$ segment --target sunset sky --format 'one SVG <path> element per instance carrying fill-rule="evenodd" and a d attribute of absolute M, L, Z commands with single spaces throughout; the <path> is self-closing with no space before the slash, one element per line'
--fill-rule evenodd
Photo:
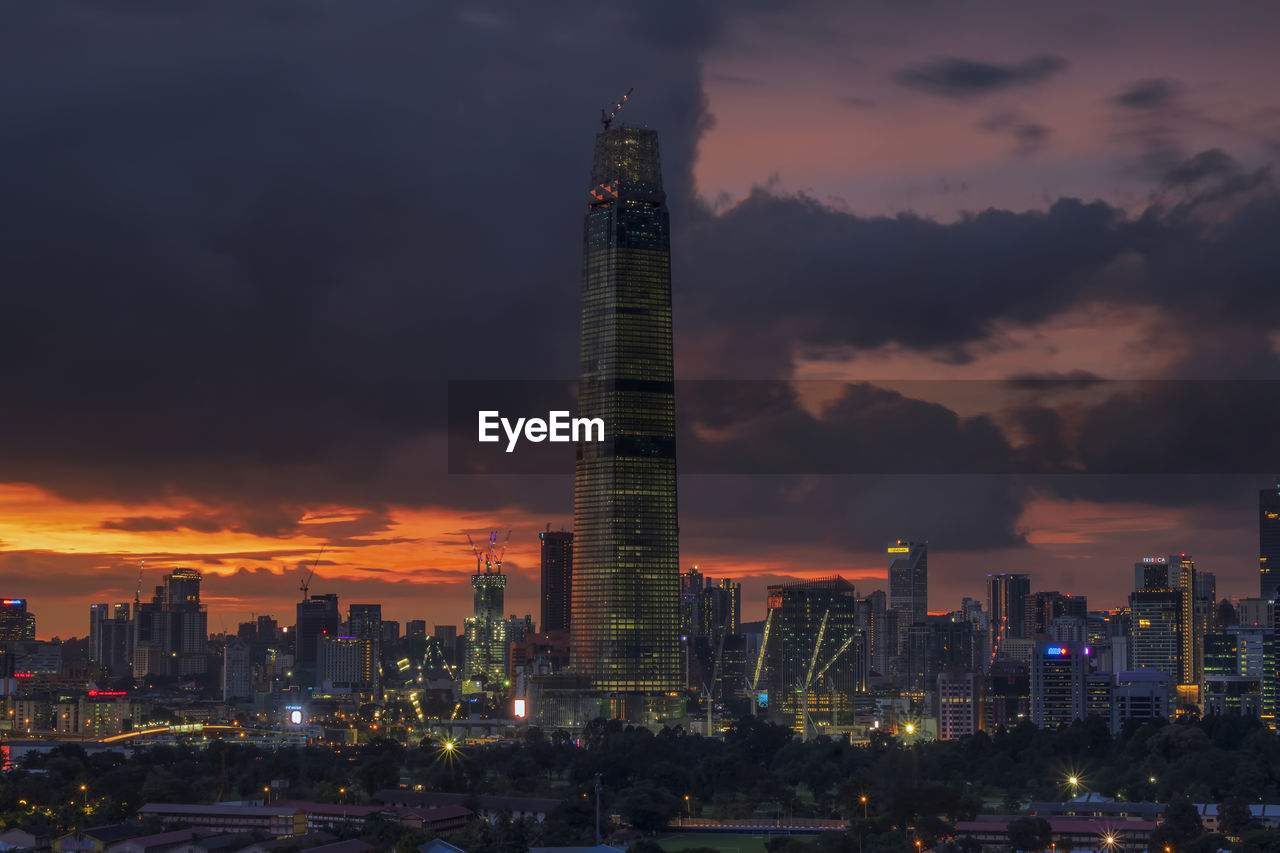
<path fill-rule="evenodd" d="M 575 378 L 582 220 L 599 109 L 635 87 L 620 119 L 658 129 L 671 215 L 677 374 L 684 379 L 773 380 L 796 396 L 727 404 L 680 398 L 682 451 L 738 460 L 772 447 L 856 447 L 878 460 L 927 444 L 991 471 L 840 474 L 784 465 L 690 473 L 680 483 L 682 565 L 744 581 L 744 617 L 763 618 L 763 586 L 780 578 L 840 573 L 867 590 L 883 585 L 887 539 L 929 539 L 931 610 L 984 596 L 988 571 L 1030 572 L 1034 588 L 1089 595 L 1092 606 L 1118 607 L 1142 555 L 1188 552 L 1217 577 L 1219 597 L 1257 595 L 1257 491 L 1280 476 L 1280 296 L 1280 205 L 1273 165 L 1280 154 L 1280 10 L 1273 2 L 893 3 L 583 3 L 231 0 L 164 5 L 53 0 L 0 12 L 0 88 L 5 106 L 0 236 L 0 590 L 29 600 L 41 637 L 84 635 L 90 602 L 128 601 L 177 565 L 202 570 L 211 632 L 267 612 L 290 624 L 303 567 L 320 557 L 311 590 L 384 605 L 384 618 L 458 624 L 470 608 L 471 535 L 510 530 L 508 611 L 537 616 L 537 530 L 572 526 L 572 475 L 449 475 L 445 415 L 448 380 Z M 1067 378 L 1097 393 L 1014 404 L 971 389 L 1008 378 Z M 1196 380 L 1193 386 L 1096 380 Z M 1082 473 L 1044 474 L 1066 458 Z M 1132 396 L 1150 404 L 1135 426 Z M 844 395 L 843 382 L 879 385 Z"/>

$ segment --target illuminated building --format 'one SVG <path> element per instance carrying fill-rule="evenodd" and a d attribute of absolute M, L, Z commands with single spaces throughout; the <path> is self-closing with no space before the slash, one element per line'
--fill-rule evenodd
<path fill-rule="evenodd" d="M 27 610 L 27 604 L 25 599 L 0 599 L 0 643 L 19 642 L 35 639 L 35 616 Z"/>
<path fill-rule="evenodd" d="M 549 529 L 539 533 L 541 566 L 541 602 L 540 625 L 543 631 L 562 631 L 571 629 L 573 546 L 573 533 L 566 531 L 553 531 Z"/>
<path fill-rule="evenodd" d="M 927 559 L 927 544 L 898 540 L 888 546 L 888 583 L 889 609 L 897 615 L 897 655 L 906 655 L 908 634 L 911 626 L 924 623 L 927 614 L 928 592 Z"/>
<path fill-rule="evenodd" d="M 319 644 L 318 679 L 320 688 L 326 693 L 337 694 L 370 694 L 374 691 L 373 662 L 373 644 L 371 640 L 358 637 L 323 635 Z"/>
<path fill-rule="evenodd" d="M 473 615 L 465 620 L 466 662 L 463 675 L 466 682 L 483 690 L 501 691 L 507 679 L 509 654 L 508 625 L 504 613 L 506 575 L 501 572 L 502 552 L 496 545 L 496 534 L 490 536 L 489 547 L 483 553 L 477 550 L 477 569 L 470 579 L 473 590 Z"/>
<path fill-rule="evenodd" d="M 380 667 L 382 648 L 382 633 L 381 604 L 351 604 L 348 608 L 347 633 L 368 643 L 369 647 L 365 669 L 361 674 L 360 681 L 369 684 L 373 693 L 377 694 L 381 688 Z"/>
<path fill-rule="evenodd" d="M 604 441 L 579 443 L 575 471 L 574 538 L 572 598 L 573 670 L 588 680 L 593 689 L 615 695 L 621 702 L 648 715 L 664 703 L 625 698 L 674 694 L 682 684 L 678 626 L 679 575 L 669 227 L 655 131 L 622 125 L 606 128 L 597 135 L 584 233 L 580 372 L 578 416 L 604 419 Z M 623 715 L 617 702 L 608 714 Z"/>
<path fill-rule="evenodd" d="M 835 693 L 847 698 L 866 690 L 867 651 L 864 632 L 858 625 L 859 600 L 853 585 L 838 575 L 816 580 L 768 586 L 767 607 L 772 613 L 771 635 L 766 650 L 766 682 L 771 710 L 783 712 L 789 725 L 802 710 L 807 691 L 814 712 L 818 694 Z M 815 677 L 809 691 L 803 690 L 812 668 Z M 824 672 L 818 673 L 830 661 Z M 831 708 L 844 707 L 838 703 Z"/>
<path fill-rule="evenodd" d="M 200 601 L 201 573 L 191 569 L 179 568 L 164 577 L 162 585 L 156 586 L 150 602 L 136 602 L 134 606 L 132 640 L 132 670 L 135 678 L 151 674 L 166 675 L 188 675 L 201 674 L 207 672 L 207 609 Z"/>
<path fill-rule="evenodd" d="M 1089 647 L 1042 641 L 1036 643 L 1032 654 L 1031 677 L 1031 708 L 1032 720 L 1038 727 L 1053 727 L 1066 726 L 1078 719 L 1083 720 L 1087 714 L 1087 684 Z"/>
<path fill-rule="evenodd" d="M 979 730 L 983 719 L 981 698 L 982 676 L 971 671 L 959 670 L 949 670 L 939 673 L 937 680 L 938 723 L 938 736 L 940 740 L 954 739 L 973 734 Z"/>
<path fill-rule="evenodd" d="M 1182 609 L 1182 591 L 1175 589 L 1141 589 L 1130 594 L 1130 639 L 1129 660 L 1133 669 L 1150 669 L 1166 674 L 1171 683 L 1178 683 L 1182 673 L 1182 644 L 1180 634 L 1180 625 Z"/>
<path fill-rule="evenodd" d="M 1280 527 L 1280 485 L 1259 491 L 1259 539 L 1260 597 L 1265 600 L 1274 601 L 1280 598 Z"/>

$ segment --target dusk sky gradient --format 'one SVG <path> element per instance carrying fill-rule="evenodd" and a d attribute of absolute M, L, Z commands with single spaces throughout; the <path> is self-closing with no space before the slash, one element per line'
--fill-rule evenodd
<path fill-rule="evenodd" d="M 582 220 L 599 108 L 636 88 L 620 119 L 658 129 L 670 206 L 677 375 L 682 378 L 874 382 L 828 399 L 773 398 L 775 437 L 857 438 L 890 456 L 910 434 L 962 454 L 1074 459 L 1093 472 L 1128 453 L 1125 400 L 1100 396 L 1014 407 L 948 390 L 916 398 L 908 379 L 1204 380 L 1204 398 L 1155 395 L 1149 443 L 1187 461 L 1164 475 L 691 475 L 681 478 L 681 566 L 744 581 L 744 619 L 763 618 L 763 586 L 780 578 L 842 574 L 863 590 L 883 588 L 887 539 L 930 539 L 930 609 L 952 610 L 965 595 L 984 599 L 987 572 L 1029 572 L 1034 589 L 1088 594 L 1093 607 L 1120 606 L 1142 555 L 1187 552 L 1218 578 L 1218 597 L 1257 595 L 1257 493 L 1280 473 L 1201 459 L 1189 435 L 1226 448 L 1252 442 L 1280 467 L 1279 403 L 1222 380 L 1280 380 L 1280 200 L 1272 167 L 1280 153 L 1280 9 L 1272 3 L 795 3 L 457 3 L 230 0 L 163 6 L 118 0 L 54 1 L 0 11 L 0 156 L 9 165 L 0 199 L 0 358 L 6 366 L 0 432 L 0 590 L 30 600 L 41 637 L 85 635 L 90 602 L 130 601 L 144 560 L 144 595 L 174 566 L 202 570 L 211 632 L 267 612 L 291 624 L 301 567 L 325 547 L 311 592 L 337 592 L 344 604 L 382 601 L 385 618 L 454 625 L 468 614 L 474 558 L 463 534 L 509 529 L 507 611 L 537 617 L 537 530 L 572 526 L 572 470 L 561 476 L 449 476 L 444 421 L 448 380 L 576 378 Z M 717 415 L 680 399 L 683 441 L 732 454 L 752 447 L 731 406 Z M 763 402 L 739 399 L 743 420 Z"/>

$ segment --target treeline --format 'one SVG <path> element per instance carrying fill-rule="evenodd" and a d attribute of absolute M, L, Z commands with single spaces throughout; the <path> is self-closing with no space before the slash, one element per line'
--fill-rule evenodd
<path fill-rule="evenodd" d="M 1280 802 L 1280 739 L 1254 719 L 1212 718 L 1188 723 L 1132 725 L 1114 739 L 1100 719 L 1043 732 L 1028 723 L 955 741 L 910 742 L 879 735 L 863 746 L 821 737 L 803 744 L 786 728 L 745 717 L 721 739 L 708 739 L 676 728 L 656 733 L 602 720 L 592 722 L 575 742 L 566 733 L 530 730 L 522 741 L 446 749 L 430 740 L 409 748 L 388 739 L 348 748 L 313 747 L 269 751 L 228 742 L 202 747 L 155 746 L 126 757 L 119 752 L 89 754 L 72 745 L 29 757 L 0 783 L 0 813 L 7 828 L 43 821 L 53 828 L 104 824 L 130 817 L 147 801 L 200 802 L 262 798 L 265 787 L 295 799 L 368 804 L 379 789 L 420 785 L 427 790 L 560 798 L 562 805 L 544 824 L 473 825 L 453 840 L 473 853 L 517 849 L 521 844 L 567 845 L 593 842 L 596 778 L 600 779 L 606 827 L 613 813 L 641 831 L 660 831 L 672 817 L 824 817 L 848 821 L 852 830 L 810 843 L 790 842 L 794 849 L 898 851 L 945 843 L 953 824 L 982 812 L 1015 813 L 1031 801 L 1061 801 L 1078 789 L 1126 800 L 1222 804 L 1238 817 L 1247 803 Z M 1185 824 L 1181 833 L 1166 840 L 1181 853 L 1199 853 L 1205 838 Z M 393 825 L 377 824 L 378 843 L 387 847 L 411 841 Z M 1280 853 L 1245 820 L 1235 832 L 1254 835 L 1250 852 Z"/>

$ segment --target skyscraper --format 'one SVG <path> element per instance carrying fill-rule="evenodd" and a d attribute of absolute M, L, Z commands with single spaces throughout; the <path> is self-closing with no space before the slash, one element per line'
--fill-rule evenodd
<path fill-rule="evenodd" d="M 1259 494 L 1259 548 L 1260 570 L 1260 598 L 1273 601 L 1280 599 L 1280 484 L 1274 487 L 1261 490 Z"/>
<path fill-rule="evenodd" d="M 911 625 L 924 624 L 927 614 L 928 589 L 927 576 L 927 544 L 897 540 L 888 546 L 889 609 L 897 613 L 898 655 L 906 654 L 906 639 Z"/>
<path fill-rule="evenodd" d="M 295 668 L 297 672 L 296 681 L 313 687 L 316 681 L 321 638 L 325 636 L 337 636 L 341 619 L 337 594 L 310 595 L 308 600 L 299 602 L 296 607 Z"/>
<path fill-rule="evenodd" d="M 656 131 L 608 124 L 597 136 L 585 224 L 582 284 L 581 353 L 578 416 L 604 419 L 604 441 L 579 443 L 575 473 L 572 668 L 596 690 L 619 694 L 669 693 L 682 685 L 677 623 L 679 582 L 669 224 L 661 175 Z"/>
<path fill-rule="evenodd" d="M 360 674 L 361 689 L 368 690 L 376 695 L 381 688 L 382 621 L 380 604 L 350 604 L 348 610 L 347 634 L 368 645 L 361 659 L 364 669 Z"/>
<path fill-rule="evenodd" d="M 501 553 L 496 546 L 496 535 L 491 535 L 488 549 L 482 553 L 477 550 L 477 569 L 471 580 L 473 591 L 473 616 L 465 619 L 466 652 L 465 681 L 486 690 L 502 690 L 507 679 L 509 648 L 507 634 L 507 623 L 504 616 L 506 576 L 501 570 L 502 562 Z"/>
<path fill-rule="evenodd" d="M 1023 574 L 999 573 L 988 575 L 988 606 L 993 648 L 998 650 L 1001 641 L 1010 637 L 1022 637 L 1025 626 L 1025 600 L 1030 591 L 1029 575 Z"/>
<path fill-rule="evenodd" d="M 782 713 L 787 723 L 804 727 L 805 705 L 808 700 L 810 712 L 837 713 L 843 708 L 851 706 L 851 697 L 865 691 L 868 653 L 865 630 L 858 626 L 859 599 L 853 585 L 842 577 L 835 576 L 815 580 L 768 586 L 767 607 L 772 613 L 772 632 L 765 650 L 769 708 Z"/>
<path fill-rule="evenodd" d="M 1086 718 L 1086 677 L 1088 673 L 1088 647 L 1042 641 L 1036 643 L 1032 658 L 1031 675 L 1031 709 L 1033 722 L 1040 727 L 1056 727 L 1069 725 L 1076 720 Z"/>
<path fill-rule="evenodd" d="M 28 611 L 25 599 L 13 599 L 7 598 L 0 600 L 0 643 L 33 640 L 35 636 L 35 615 Z"/>
<path fill-rule="evenodd" d="M 1151 669 L 1166 673 L 1171 684 L 1177 684 L 1182 676 L 1183 652 L 1180 627 L 1182 610 L 1182 591 L 1175 589 L 1141 589 L 1130 594 L 1131 628 L 1129 658 L 1134 669 Z"/>
<path fill-rule="evenodd" d="M 547 530 L 539 533 L 541 560 L 541 603 L 540 626 L 543 632 L 571 629 L 573 543 L 573 533 L 566 531 L 551 531 L 549 524 Z"/>

